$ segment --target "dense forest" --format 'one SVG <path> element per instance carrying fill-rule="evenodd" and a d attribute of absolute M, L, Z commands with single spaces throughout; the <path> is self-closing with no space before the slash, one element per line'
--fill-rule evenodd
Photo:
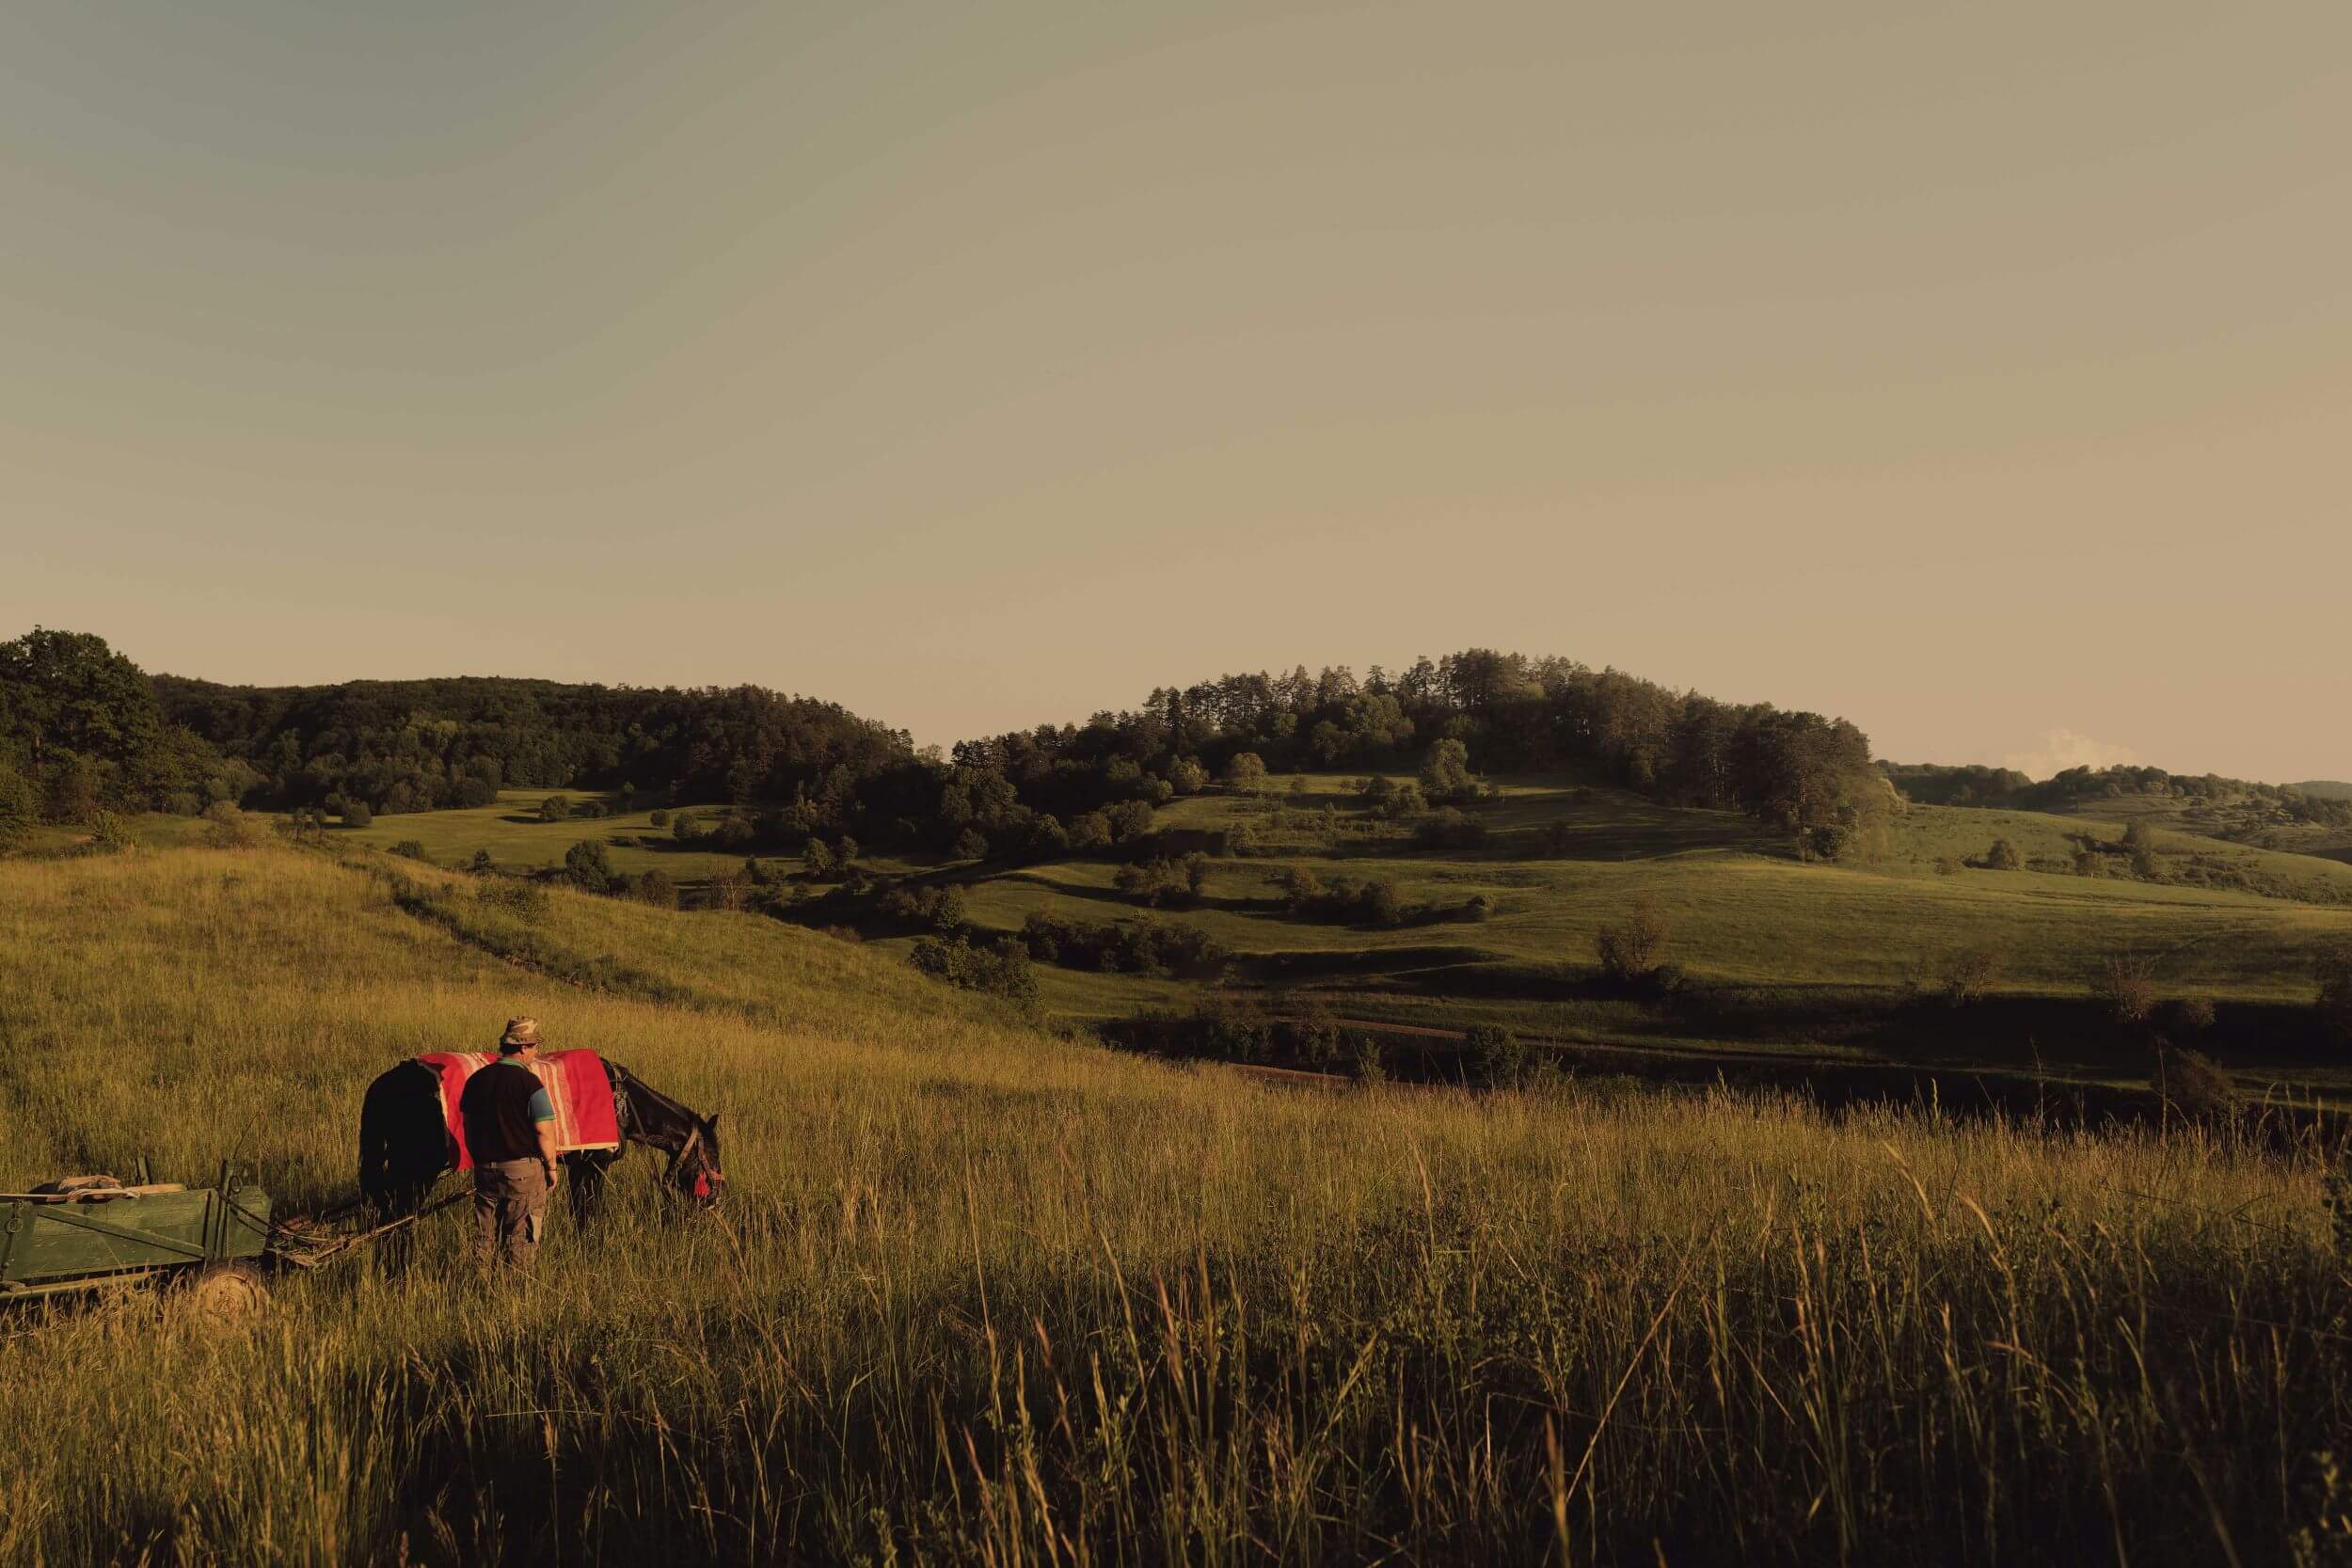
<path fill-rule="evenodd" d="M 873 847 L 994 854 L 1045 853 L 1128 837 L 1159 803 L 1207 785 L 1308 768 L 1414 773 L 1444 746 L 1450 795 L 1476 798 L 1474 772 L 1576 769 L 1665 801 L 1747 811 L 1833 854 L 1852 826 L 1893 798 L 1856 726 L 1815 714 L 1729 704 L 1569 660 L 1473 649 L 1405 668 L 1242 674 L 1153 690 L 1137 708 L 960 743 L 946 756 L 830 703 L 753 688 L 651 689 L 485 677 L 292 688 L 231 687 L 175 676 L 148 677 L 93 635 L 40 630 L 0 648 L 0 812 L 84 821 L 96 810 L 147 808 L 195 814 L 219 801 L 259 808 L 393 814 L 486 803 L 502 788 L 588 788 L 647 802 L 716 806 L 703 826 L 724 845 L 786 850 L 845 833 Z"/>

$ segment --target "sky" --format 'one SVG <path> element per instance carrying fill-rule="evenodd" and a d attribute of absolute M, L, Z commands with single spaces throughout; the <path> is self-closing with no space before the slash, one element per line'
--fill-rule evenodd
<path fill-rule="evenodd" d="M 2343 609 L 2352 578 L 2352 6 L 2324 4 L 622 4 L 605 0 L 0 0 L 0 638 L 40 625 L 98 632 L 148 669 L 251 684 L 485 673 L 653 685 L 751 682 L 832 699 L 933 742 L 1072 719 L 1231 670 L 1405 663 L 1472 645 L 1564 655 L 1718 695 L 1848 716 L 1892 759 L 2056 767 L 2126 760 L 2275 780 L 2352 776 Z"/>

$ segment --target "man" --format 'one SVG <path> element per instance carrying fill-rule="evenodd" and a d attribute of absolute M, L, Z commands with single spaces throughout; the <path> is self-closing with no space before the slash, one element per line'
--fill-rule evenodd
<path fill-rule="evenodd" d="M 538 1059 L 540 1041 L 538 1021 L 528 1016 L 510 1019 L 498 1045 L 501 1059 L 470 1074 L 460 1096 L 459 1112 L 474 1173 L 477 1253 L 486 1261 L 494 1258 L 527 1270 L 534 1259 L 548 1196 L 558 1180 L 555 1114 L 549 1095 L 530 1065 Z"/>

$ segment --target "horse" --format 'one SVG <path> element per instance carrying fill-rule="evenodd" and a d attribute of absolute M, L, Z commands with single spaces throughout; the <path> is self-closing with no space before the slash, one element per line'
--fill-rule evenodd
<path fill-rule="evenodd" d="M 453 1166 L 456 1153 L 445 1117 L 438 1070 L 424 1060 L 410 1058 L 379 1075 L 364 1092 L 359 1129 L 359 1184 L 366 1202 L 386 1221 L 418 1212 L 442 1175 Z M 583 1222 L 593 1219 L 599 1207 L 607 1175 L 633 1142 L 668 1154 L 662 1183 L 699 1210 L 716 1205 L 725 1189 L 717 1128 L 719 1113 L 704 1117 L 656 1090 L 616 1062 L 601 1062 L 612 1089 L 621 1147 L 562 1154 L 573 1213 Z"/>

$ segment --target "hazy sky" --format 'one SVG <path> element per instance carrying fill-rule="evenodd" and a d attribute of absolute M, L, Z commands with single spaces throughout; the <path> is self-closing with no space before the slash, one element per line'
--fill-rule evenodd
<path fill-rule="evenodd" d="M 1472 644 L 1561 653 L 1727 696 L 1844 713 L 1899 760 L 2143 761 L 2269 778 L 2352 777 L 2344 610 L 2352 587 L 2352 5 L 2123 4 L 679 5 L 400 0 L 0 0 L 0 638 L 40 624 L 99 631 L 148 668 L 253 683 L 487 672 L 654 684 L 752 681 L 829 697 L 936 741 L 1135 704 L 1153 685 L 1265 666 L 1399 663 Z"/>

